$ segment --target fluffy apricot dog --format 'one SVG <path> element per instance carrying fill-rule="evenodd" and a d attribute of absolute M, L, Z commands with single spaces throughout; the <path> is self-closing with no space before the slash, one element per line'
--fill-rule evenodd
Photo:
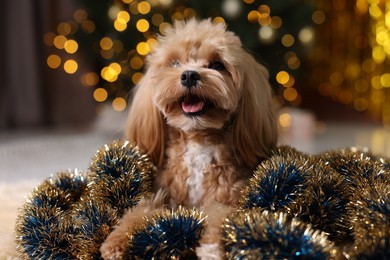
<path fill-rule="evenodd" d="M 154 177 L 155 196 L 141 201 L 138 206 L 129 210 L 103 244 L 100 250 L 104 259 L 120 258 L 126 244 L 128 232 L 134 228 L 143 216 L 149 216 L 165 206 L 174 207 L 181 205 L 189 207 L 197 207 L 208 215 L 207 225 L 196 254 L 201 258 L 217 258 L 221 256 L 219 241 L 219 226 L 223 219 L 234 207 L 238 200 L 240 192 L 258 163 L 269 156 L 270 151 L 277 143 L 277 128 L 267 70 L 260 64 L 244 49 L 240 40 L 234 33 L 227 31 L 225 25 L 207 20 L 200 21 L 192 20 L 185 22 L 177 22 L 165 31 L 164 35 L 159 37 L 158 44 L 147 58 L 147 71 L 137 87 L 129 113 L 126 129 L 126 136 L 129 141 L 138 145 L 151 159 L 158 169 L 158 173 Z"/>

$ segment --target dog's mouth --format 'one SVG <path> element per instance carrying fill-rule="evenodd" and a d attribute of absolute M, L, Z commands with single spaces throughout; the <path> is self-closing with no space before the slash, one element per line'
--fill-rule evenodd
<path fill-rule="evenodd" d="M 181 97 L 180 104 L 182 109 L 185 114 L 190 116 L 194 116 L 202 114 L 205 110 L 209 103 L 208 101 L 203 98 L 197 96 L 191 95 L 187 95 L 182 98 Z"/>

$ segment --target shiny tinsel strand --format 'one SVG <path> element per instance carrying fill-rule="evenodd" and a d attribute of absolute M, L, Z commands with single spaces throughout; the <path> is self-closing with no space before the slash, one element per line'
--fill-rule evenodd
<path fill-rule="evenodd" d="M 249 181 L 249 185 L 242 192 L 240 200 L 240 207 L 245 208 L 260 208 L 264 210 L 275 211 L 281 210 L 290 211 L 290 208 L 303 193 L 305 181 L 310 171 L 312 171 L 312 166 L 309 161 L 309 157 L 303 155 L 299 156 L 295 156 L 293 152 L 286 156 L 276 155 L 265 161 L 260 164 Z"/>
<path fill-rule="evenodd" d="M 382 253 L 387 252 L 387 257 L 390 258 L 390 197 L 390 185 L 386 182 L 378 183 L 372 186 L 363 187 L 356 193 L 354 195 L 348 207 L 351 217 L 351 221 L 354 226 L 354 231 L 356 252 L 359 254 L 363 254 L 368 255 L 368 253 L 377 254 L 373 249 L 378 249 L 382 248 Z"/>
<path fill-rule="evenodd" d="M 154 174 L 156 169 L 146 156 L 141 153 L 138 147 L 132 146 L 127 141 L 114 141 L 114 142 L 101 148 L 94 156 L 89 169 L 94 173 L 92 178 L 91 189 L 91 196 L 100 203 L 105 204 L 117 211 L 120 217 L 127 209 L 137 205 L 142 196 L 147 196 L 151 190 L 151 176 Z"/>
<path fill-rule="evenodd" d="M 347 181 L 332 168 L 320 161 L 312 161 L 314 166 L 309 178 L 307 178 L 306 183 L 307 188 L 298 202 L 293 206 L 292 213 L 303 222 L 310 224 L 316 229 L 326 232 L 330 240 L 344 244 L 352 242 L 351 226 L 346 207 L 350 200 L 351 194 L 351 190 L 347 188 Z"/>
<path fill-rule="evenodd" d="M 196 258 L 195 250 L 204 228 L 204 217 L 202 213 L 194 209 L 191 210 L 180 207 L 178 209 L 164 210 L 159 214 L 149 219 L 145 219 L 143 223 L 133 232 L 129 234 L 130 238 L 129 242 L 123 257 L 125 259 L 183 259 Z"/>
<path fill-rule="evenodd" d="M 118 224 L 119 219 L 117 217 L 117 213 L 112 209 L 95 201 L 88 197 L 84 197 L 72 212 L 72 222 L 77 227 L 77 231 L 74 237 L 74 242 L 71 246 L 73 255 L 79 259 L 100 259 L 100 253 L 99 249 L 101 245 L 111 232 L 114 226 Z"/>
<path fill-rule="evenodd" d="M 274 156 L 290 157 L 291 158 L 295 157 L 308 156 L 303 153 L 304 152 L 299 151 L 295 148 L 290 146 L 284 145 L 280 146 L 278 146 L 278 147 L 271 150 L 271 157 Z"/>
<path fill-rule="evenodd" d="M 222 228 L 222 242 L 226 255 L 226 259 L 327 259 L 335 253 L 333 245 L 327 238 L 325 234 L 312 229 L 308 225 L 304 224 L 296 219 L 292 219 L 284 213 L 275 213 L 261 212 L 257 210 L 245 210 L 234 215 L 226 219 Z"/>
<path fill-rule="evenodd" d="M 337 171 L 341 175 L 348 181 L 348 187 L 352 187 L 352 192 L 358 186 L 363 184 L 372 185 L 376 182 L 379 181 L 379 182 L 389 178 L 389 172 L 385 170 L 384 164 L 380 161 L 372 159 L 372 154 L 367 150 L 360 150 L 356 148 L 349 148 L 347 149 L 343 149 L 326 152 L 317 156 L 317 158 L 324 161 Z"/>
<path fill-rule="evenodd" d="M 75 233 L 74 226 L 69 223 L 69 213 L 79 199 L 87 190 L 87 181 L 85 176 L 77 171 L 73 172 L 61 172 L 57 175 L 45 181 L 32 191 L 23 207 L 20 210 L 16 223 L 16 231 L 17 250 L 20 256 L 24 259 L 62 259 L 73 258 L 69 249 L 72 242 L 72 235 Z"/>
<path fill-rule="evenodd" d="M 119 178 L 130 171 L 132 171 L 132 167 L 137 167 L 140 172 L 144 172 L 150 174 L 155 170 L 155 168 L 146 155 L 142 154 L 137 146 L 132 146 L 128 141 L 116 140 L 111 143 L 105 145 L 98 150 L 93 156 L 92 161 L 90 165 L 90 170 L 95 173 L 101 178 L 111 177 L 114 178 Z"/>

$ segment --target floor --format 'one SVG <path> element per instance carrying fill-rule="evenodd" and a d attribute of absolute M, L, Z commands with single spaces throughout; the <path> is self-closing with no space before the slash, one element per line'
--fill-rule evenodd
<path fill-rule="evenodd" d="M 106 109 L 98 119 L 95 125 L 87 129 L 60 130 L 45 130 L 25 131 L 0 133 L 0 259 L 15 259 L 15 247 L 13 231 L 15 219 L 19 207 L 21 207 L 28 193 L 43 180 L 59 171 L 71 169 L 77 169 L 85 171 L 88 167 L 92 155 L 104 144 L 121 137 L 122 127 L 125 120 L 125 114 Z M 290 111 L 291 120 L 289 126 L 285 128 L 281 139 L 282 143 L 291 145 L 307 153 L 317 153 L 327 150 L 352 146 L 369 147 L 375 153 L 390 156 L 390 132 L 376 125 L 353 123 L 317 122 L 310 114 L 300 111 Z"/>

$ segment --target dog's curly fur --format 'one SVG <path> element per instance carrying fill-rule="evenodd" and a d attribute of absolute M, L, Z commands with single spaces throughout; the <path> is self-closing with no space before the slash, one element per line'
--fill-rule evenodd
<path fill-rule="evenodd" d="M 153 214 L 161 205 L 166 204 L 173 207 L 179 205 L 199 207 L 209 215 L 209 230 L 217 230 L 220 222 L 236 203 L 242 188 L 254 167 L 263 159 L 268 157 L 277 140 L 277 128 L 267 70 L 254 59 L 243 47 L 239 39 L 234 33 L 227 31 L 225 25 L 207 20 L 199 21 L 192 20 L 185 22 L 177 22 L 165 31 L 164 36 L 159 37 L 159 43 L 148 57 L 148 65 L 146 73 L 137 87 L 129 113 L 126 129 L 126 138 L 136 144 L 147 154 L 158 168 L 158 173 L 154 178 L 154 187 L 157 195 L 149 201 L 145 200 L 137 207 L 128 211 L 117 228 L 113 231 L 101 247 L 102 257 L 109 258 L 120 254 L 126 242 L 126 231 L 130 231 L 141 216 Z M 218 232 L 206 231 L 201 242 L 205 245 L 196 252 L 206 258 L 218 257 L 218 252 L 209 253 L 218 248 Z"/>

